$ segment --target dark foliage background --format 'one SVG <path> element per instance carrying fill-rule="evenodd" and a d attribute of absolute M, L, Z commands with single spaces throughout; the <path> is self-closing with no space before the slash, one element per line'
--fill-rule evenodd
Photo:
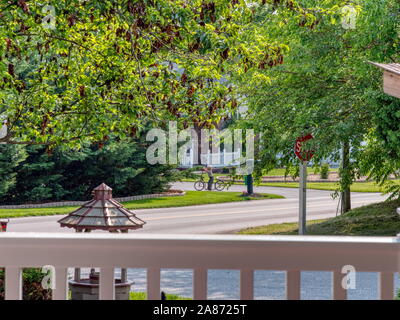
<path fill-rule="evenodd" d="M 30 146 L 0 145 L 0 204 L 12 204 L 67 200 L 85 200 L 90 198 L 92 189 L 103 182 L 112 187 L 114 196 L 126 196 L 161 192 L 167 189 L 169 183 L 179 178 L 180 174 L 173 166 L 165 165 L 149 165 L 146 160 L 146 150 L 149 144 L 143 137 L 136 139 L 122 140 L 110 139 L 100 144 L 92 144 L 78 150 L 57 148 L 50 153 L 42 146 Z"/>

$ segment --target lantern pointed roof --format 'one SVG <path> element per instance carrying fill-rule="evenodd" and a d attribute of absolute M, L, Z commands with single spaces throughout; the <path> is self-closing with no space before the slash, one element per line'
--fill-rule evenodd
<path fill-rule="evenodd" d="M 63 218 L 58 221 L 62 227 L 66 227 L 73 228 L 80 231 L 87 230 L 93 230 L 124 231 L 142 228 L 145 223 L 129 210 L 124 208 L 122 204 L 112 198 L 112 188 L 103 183 L 93 190 L 94 194 L 94 198 L 82 205 L 79 209 L 75 210 Z"/>
<path fill-rule="evenodd" d="M 107 185 L 108 184 L 102 183 L 101 184 L 92 190 L 97 191 L 112 191 L 112 188 Z"/>

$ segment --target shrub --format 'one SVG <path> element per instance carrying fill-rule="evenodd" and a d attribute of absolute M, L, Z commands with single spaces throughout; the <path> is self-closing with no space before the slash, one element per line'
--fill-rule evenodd
<path fill-rule="evenodd" d="M 51 300 L 51 290 L 44 289 L 41 284 L 42 279 L 46 275 L 41 272 L 41 269 L 35 268 L 28 268 L 23 270 L 23 300 Z M 0 269 L 0 300 L 4 300 L 5 296 L 5 292 L 4 279 L 5 274 L 4 269 Z"/>
<path fill-rule="evenodd" d="M 230 169 L 228 168 L 223 168 L 222 171 L 223 174 L 229 174 L 230 173 Z"/>
<path fill-rule="evenodd" d="M 328 179 L 329 175 L 329 172 L 330 168 L 328 163 L 323 163 L 325 164 L 322 164 L 320 172 L 320 178 L 323 179 Z"/>

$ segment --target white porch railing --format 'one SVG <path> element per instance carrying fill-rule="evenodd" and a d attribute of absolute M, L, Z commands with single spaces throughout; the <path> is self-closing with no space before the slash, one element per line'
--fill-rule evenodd
<path fill-rule="evenodd" d="M 228 235 L 193 235 L 98 234 L 2 233 L 0 237 L 0 267 L 6 267 L 5 288 L 6 299 L 21 299 L 21 271 L 23 267 L 41 267 L 45 265 L 51 265 L 55 267 L 56 288 L 53 293 L 53 299 L 67 299 L 67 267 L 100 267 L 100 299 L 114 299 L 114 268 L 147 268 L 147 291 L 149 299 L 160 299 L 160 268 L 193 269 L 193 299 L 207 299 L 207 269 L 233 269 L 240 270 L 240 298 L 246 300 L 253 299 L 254 283 L 254 270 L 279 270 L 286 271 L 286 295 L 288 299 L 300 299 L 300 271 L 331 271 L 333 275 L 333 299 L 346 299 L 346 290 L 342 288 L 343 266 L 350 265 L 360 272 L 380 272 L 380 299 L 394 299 L 394 273 L 399 272 L 400 252 L 400 238 L 392 237 L 333 237 L 299 236 L 250 236 Z"/>
<path fill-rule="evenodd" d="M 240 166 L 241 154 L 240 149 L 235 152 L 230 152 L 222 151 L 224 152 L 211 153 L 210 150 L 206 153 L 201 155 L 201 164 L 196 163 L 199 162 L 194 157 L 193 149 L 189 149 L 189 153 L 185 153 L 180 161 L 180 165 L 186 167 L 192 167 L 196 164 L 199 165 L 203 164 L 204 165 L 210 165 L 214 167 L 235 166 Z"/>

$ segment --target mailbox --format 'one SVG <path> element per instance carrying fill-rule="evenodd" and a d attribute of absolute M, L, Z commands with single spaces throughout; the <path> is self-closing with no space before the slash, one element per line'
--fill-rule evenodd
<path fill-rule="evenodd" d="M 396 63 L 386 64 L 370 62 L 371 64 L 383 69 L 384 72 L 383 77 L 383 89 L 385 93 L 391 96 L 395 97 L 400 98 L 400 64 Z"/>

